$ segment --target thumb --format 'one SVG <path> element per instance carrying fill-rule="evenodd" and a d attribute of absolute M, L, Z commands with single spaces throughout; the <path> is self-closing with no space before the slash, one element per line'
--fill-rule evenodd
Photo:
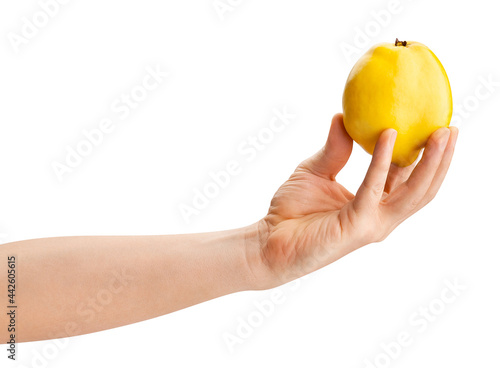
<path fill-rule="evenodd" d="M 339 171 L 344 167 L 349 158 L 352 151 L 353 141 L 346 131 L 343 124 L 343 115 L 340 112 L 333 117 L 327 141 L 324 147 L 314 155 L 305 161 L 303 164 L 306 168 L 316 175 L 332 180 L 334 180 Z"/>

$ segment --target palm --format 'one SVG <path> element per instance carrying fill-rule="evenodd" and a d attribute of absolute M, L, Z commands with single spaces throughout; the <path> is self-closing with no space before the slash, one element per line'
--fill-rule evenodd
<path fill-rule="evenodd" d="M 276 271 L 290 270 L 301 273 L 313 271 L 323 265 L 321 261 L 312 259 L 315 253 L 323 248 L 317 249 L 342 239 L 342 233 L 347 227 L 344 221 L 350 217 L 345 215 L 350 209 L 349 205 L 354 196 L 338 182 L 316 175 L 301 165 L 290 178 L 287 182 L 282 185 L 272 200 L 269 212 L 266 218 L 269 228 L 266 257 L 280 270 Z M 316 265 L 306 265 L 300 264 L 308 260 L 315 261 Z M 293 269 L 300 266 L 300 270 Z M 349 228 L 353 227 L 349 223 Z"/>
<path fill-rule="evenodd" d="M 330 216 L 331 212 L 339 210 L 354 197 L 350 192 L 337 182 L 320 177 L 310 172 L 306 168 L 299 167 L 295 173 L 283 185 L 272 200 L 270 214 L 274 214 L 287 219 L 301 218 L 310 215 Z"/>

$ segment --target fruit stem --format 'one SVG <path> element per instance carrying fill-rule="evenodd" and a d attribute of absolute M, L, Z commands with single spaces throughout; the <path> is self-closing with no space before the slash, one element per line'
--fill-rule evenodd
<path fill-rule="evenodd" d="M 405 46 L 407 45 L 407 41 L 399 41 L 397 37 L 396 39 L 395 44 L 395 46 Z"/>

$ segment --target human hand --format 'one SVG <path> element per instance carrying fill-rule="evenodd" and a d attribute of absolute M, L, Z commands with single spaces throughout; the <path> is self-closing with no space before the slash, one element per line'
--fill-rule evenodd
<path fill-rule="evenodd" d="M 343 127 L 342 113 L 333 118 L 328 138 L 324 147 L 313 156 L 302 162 L 291 176 L 278 190 L 272 200 L 268 214 L 259 223 L 260 255 L 266 287 L 273 287 L 302 276 L 318 269 L 367 244 L 382 241 L 398 225 L 433 199 L 442 183 L 451 161 L 459 129 L 454 127 L 437 129 L 428 140 L 421 160 L 407 167 L 399 167 L 391 163 L 392 152 L 397 132 L 391 128 L 382 132 L 376 145 L 371 163 L 363 181 L 355 196 L 334 179 L 350 158 L 353 142 Z"/>

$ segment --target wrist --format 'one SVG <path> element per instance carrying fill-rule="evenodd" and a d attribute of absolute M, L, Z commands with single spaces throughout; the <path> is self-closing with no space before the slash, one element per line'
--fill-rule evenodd
<path fill-rule="evenodd" d="M 244 247 L 246 271 L 247 272 L 248 288 L 250 290 L 262 290 L 271 288 L 277 286 L 276 281 L 265 260 L 263 250 L 267 242 L 269 231 L 268 225 L 263 219 L 251 225 L 243 228 Z"/>

